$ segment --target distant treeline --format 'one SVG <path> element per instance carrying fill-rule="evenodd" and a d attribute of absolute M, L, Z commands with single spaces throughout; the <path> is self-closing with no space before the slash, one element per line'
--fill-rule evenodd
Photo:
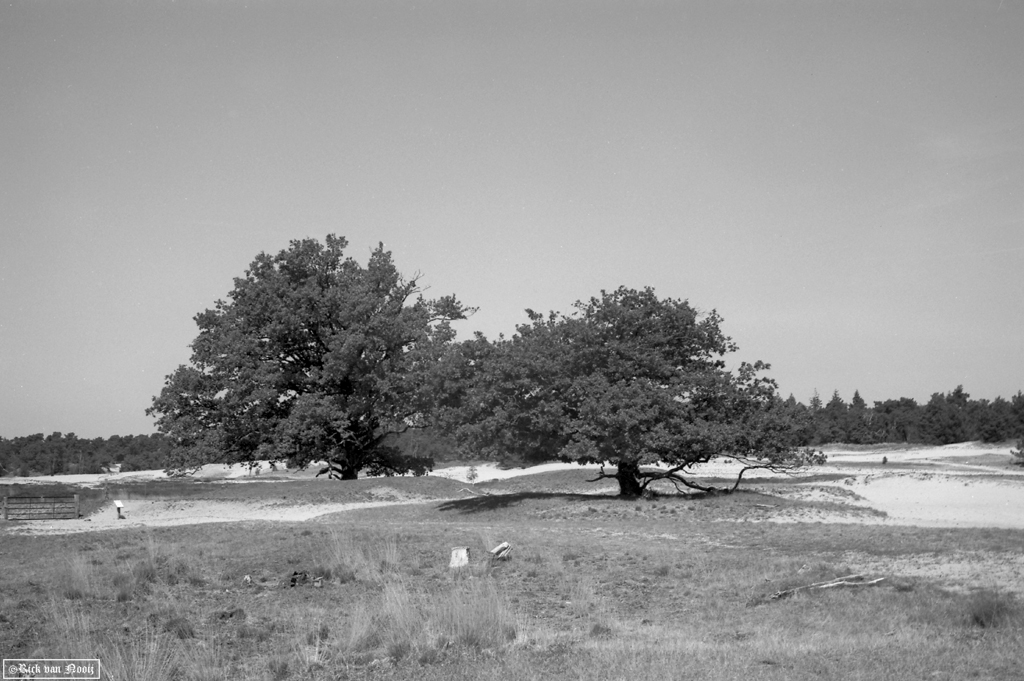
<path fill-rule="evenodd" d="M 830 443 L 866 444 L 883 443 L 901 443 L 942 445 L 968 441 L 1001 442 L 1024 437 L 1024 393 L 1019 392 L 1009 400 L 998 397 L 994 400 L 972 400 L 962 386 L 948 393 L 935 393 L 924 406 L 909 398 L 891 399 L 867 405 L 857 391 L 847 404 L 836 391 L 825 404 L 815 392 L 808 405 L 798 402 L 792 395 L 782 403 L 792 418 L 794 446 L 812 446 Z M 164 469 L 172 443 L 161 434 L 118 436 L 108 438 L 82 439 L 73 434 L 56 432 L 48 436 L 38 434 L 10 439 L 0 438 L 0 476 L 20 476 L 107 472 L 119 463 L 121 471 Z M 410 431 L 392 441 L 406 454 L 432 457 L 437 464 L 455 456 L 455 446 L 428 431 Z"/>
<path fill-rule="evenodd" d="M 112 467 L 119 464 L 121 471 L 160 469 L 164 467 L 171 444 L 162 434 L 121 436 L 115 435 L 105 439 L 101 438 L 87 439 L 79 438 L 73 433 L 64 434 L 56 432 L 47 436 L 38 434 L 10 439 L 0 438 L 0 475 L 10 476 L 48 475 L 108 472 Z"/>
<path fill-rule="evenodd" d="M 0 437 L 0 476 L 32 476 L 87 473 L 100 474 L 116 469 L 122 472 L 165 469 L 172 442 L 162 434 L 115 436 L 109 438 L 81 439 L 73 433 L 64 434 L 56 432 L 48 436 L 38 434 L 10 439 Z M 401 436 L 393 437 L 391 443 L 407 454 L 431 457 L 438 463 L 457 457 L 454 445 L 428 431 L 409 431 Z"/>
<path fill-rule="evenodd" d="M 792 395 L 784 402 L 794 421 L 796 445 L 809 446 L 839 442 L 852 444 L 905 443 L 941 445 L 970 441 L 1001 442 L 1024 436 L 1024 394 L 1019 392 L 1009 400 L 998 397 L 994 400 L 971 400 L 961 385 L 951 392 L 933 394 L 927 404 L 919 405 L 913 398 L 901 398 L 875 402 L 869 407 L 856 390 L 849 405 L 835 391 L 827 404 L 815 393 L 808 406 L 798 402 Z"/>

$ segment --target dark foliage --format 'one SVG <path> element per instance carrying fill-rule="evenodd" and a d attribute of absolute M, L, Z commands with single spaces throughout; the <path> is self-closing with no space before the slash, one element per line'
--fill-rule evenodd
<path fill-rule="evenodd" d="M 867 407 L 857 391 L 850 404 L 846 404 L 836 391 L 827 405 L 822 406 L 816 392 L 806 407 L 791 397 L 784 403 L 792 418 L 797 424 L 798 444 L 808 446 L 837 442 L 853 444 L 898 443 L 942 445 L 968 441 L 1003 442 L 1024 436 L 1024 395 L 1020 391 L 1010 401 L 998 396 L 995 400 L 971 400 L 961 385 L 950 393 L 934 393 L 926 405 L 919 405 L 910 397 L 874 402 L 874 407 Z"/>
<path fill-rule="evenodd" d="M 531 322 L 520 326 L 513 337 L 492 342 L 481 336 L 453 348 L 435 369 L 437 402 L 433 413 L 439 427 L 476 455 L 502 460 L 514 459 L 523 462 L 554 460 L 612 464 L 616 472 L 600 474 L 618 479 L 622 496 L 638 496 L 655 480 L 668 480 L 681 486 L 705 489 L 691 479 L 691 467 L 724 456 L 740 461 L 746 468 L 785 468 L 813 460 L 794 446 L 793 424 L 776 393 L 775 382 L 759 375 L 768 365 L 743 363 L 734 373 L 726 369 L 724 357 L 737 347 L 721 330 L 717 313 L 700 314 L 685 301 L 658 298 L 652 289 L 636 290 L 623 288 L 575 305 L 575 313 L 542 315 L 528 310 Z M 668 464 L 668 469 L 643 468 L 656 463 Z"/>
<path fill-rule="evenodd" d="M 423 424 L 423 370 L 437 362 L 454 336 L 447 322 L 464 317 L 466 310 L 451 296 L 429 301 L 420 296 L 416 278 L 403 279 L 382 245 L 372 253 L 366 268 L 344 256 L 345 238 L 328 235 L 324 244 L 312 239 L 292 242 L 290 248 L 274 256 L 260 253 L 223 302 L 195 317 L 200 333 L 193 343 L 191 363 L 172 373 L 148 412 L 157 417 L 157 427 L 175 443 L 171 468 L 183 472 L 207 463 L 248 463 L 260 460 L 286 460 L 301 467 L 318 460 L 330 462 L 322 472 L 344 479 L 354 479 L 360 471 L 380 475 L 427 472 L 433 464 L 428 456 L 411 455 L 394 445 L 394 435 Z"/>
<path fill-rule="evenodd" d="M 160 469 L 165 466 L 172 444 L 160 434 L 87 439 L 78 438 L 74 433 L 64 434 L 57 432 L 47 436 L 39 434 L 9 439 L 0 438 L 0 474 L 15 476 L 102 473 L 118 468 L 123 471 Z"/>

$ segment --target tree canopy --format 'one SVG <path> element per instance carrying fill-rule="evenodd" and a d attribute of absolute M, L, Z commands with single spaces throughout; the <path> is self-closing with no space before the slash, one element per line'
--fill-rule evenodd
<path fill-rule="evenodd" d="M 276 255 L 259 254 L 223 301 L 194 317 L 200 332 L 192 344 L 191 364 L 178 367 L 146 413 L 157 416 L 157 427 L 175 443 L 170 469 L 183 472 L 207 463 L 250 463 L 261 460 L 287 460 L 302 467 L 316 460 L 330 463 L 321 473 L 353 480 L 362 469 L 372 474 L 425 473 L 432 465 L 430 458 L 404 455 L 388 442 L 391 435 L 422 424 L 423 369 L 435 363 L 455 336 L 448 322 L 463 318 L 468 310 L 452 296 L 431 300 L 423 299 L 416 277 L 407 280 L 398 272 L 382 243 L 371 255 L 365 268 L 344 253 L 346 239 L 329 234 L 323 244 L 314 239 L 298 240 Z"/>
<path fill-rule="evenodd" d="M 514 337 L 490 342 L 481 335 L 453 347 L 436 369 L 438 403 L 434 415 L 445 432 L 479 455 L 533 462 L 547 460 L 611 464 L 617 471 L 599 476 L 617 478 L 623 496 L 640 495 L 654 480 L 669 480 L 678 486 L 711 489 L 692 480 L 692 466 L 720 457 L 731 457 L 743 463 L 743 471 L 755 468 L 782 468 L 802 463 L 806 457 L 792 446 L 791 427 L 772 380 L 759 375 L 769 365 L 742 363 L 734 373 L 726 369 L 725 356 L 738 348 L 721 330 L 718 313 L 700 314 L 685 301 L 658 298 L 652 288 L 636 290 L 623 287 L 577 304 L 571 314 L 528 312 L 530 323 L 519 326 Z M 660 462 L 662 468 L 643 468 Z"/>

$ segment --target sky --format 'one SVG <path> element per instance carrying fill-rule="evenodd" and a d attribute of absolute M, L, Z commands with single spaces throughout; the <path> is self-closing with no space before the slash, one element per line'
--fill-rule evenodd
<path fill-rule="evenodd" d="M 572 303 L 621 286 L 646 287 L 724 317 L 723 329 L 740 345 L 736 360 L 769 362 L 783 396 L 861 396 L 870 402 L 904 396 L 920 401 L 960 385 L 974 398 L 1009 397 L 1024 388 L 1024 7 L 1020 0 L 792 2 L 546 0 L 61 2 L 36 0 L 0 4 L 0 437 L 59 431 L 94 438 L 156 431 L 145 410 L 175 367 L 188 362 L 196 315 L 225 296 L 259 252 L 278 253 L 294 239 L 341 234 L 360 263 L 382 241 L 406 276 L 419 273 L 429 296 L 454 294 L 480 311 L 458 326 L 460 336 L 512 334 L 527 309 L 568 311 Z"/>

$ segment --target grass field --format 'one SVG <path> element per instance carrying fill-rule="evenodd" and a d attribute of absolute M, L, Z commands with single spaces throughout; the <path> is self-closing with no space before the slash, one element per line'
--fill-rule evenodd
<path fill-rule="evenodd" d="M 627 502 L 611 496 L 614 486 L 587 486 L 584 472 L 571 471 L 468 485 L 436 478 L 225 485 L 178 483 L 172 494 L 194 498 L 272 499 L 282 504 L 375 499 L 385 487 L 415 503 L 348 511 L 300 523 L 250 521 L 37 536 L 0 529 L 0 651 L 4 657 L 99 657 L 110 679 L 673 679 L 1021 679 L 1024 615 L 1013 581 L 989 584 L 924 578 L 907 567 L 958 559 L 997 562 L 1024 554 L 1024 531 L 843 524 L 762 522 L 767 514 L 818 509 L 829 502 L 795 500 L 753 492 L 707 497 L 672 495 Z M 884 580 L 876 585 L 800 591 L 787 598 L 770 600 L 778 591 L 857 573 Z M 451 548 L 469 546 L 472 564 L 456 573 L 448 568 Z M 510 560 L 493 562 L 486 551 L 504 540 L 514 547 Z M 295 572 L 309 575 L 295 586 L 289 586 Z"/>

